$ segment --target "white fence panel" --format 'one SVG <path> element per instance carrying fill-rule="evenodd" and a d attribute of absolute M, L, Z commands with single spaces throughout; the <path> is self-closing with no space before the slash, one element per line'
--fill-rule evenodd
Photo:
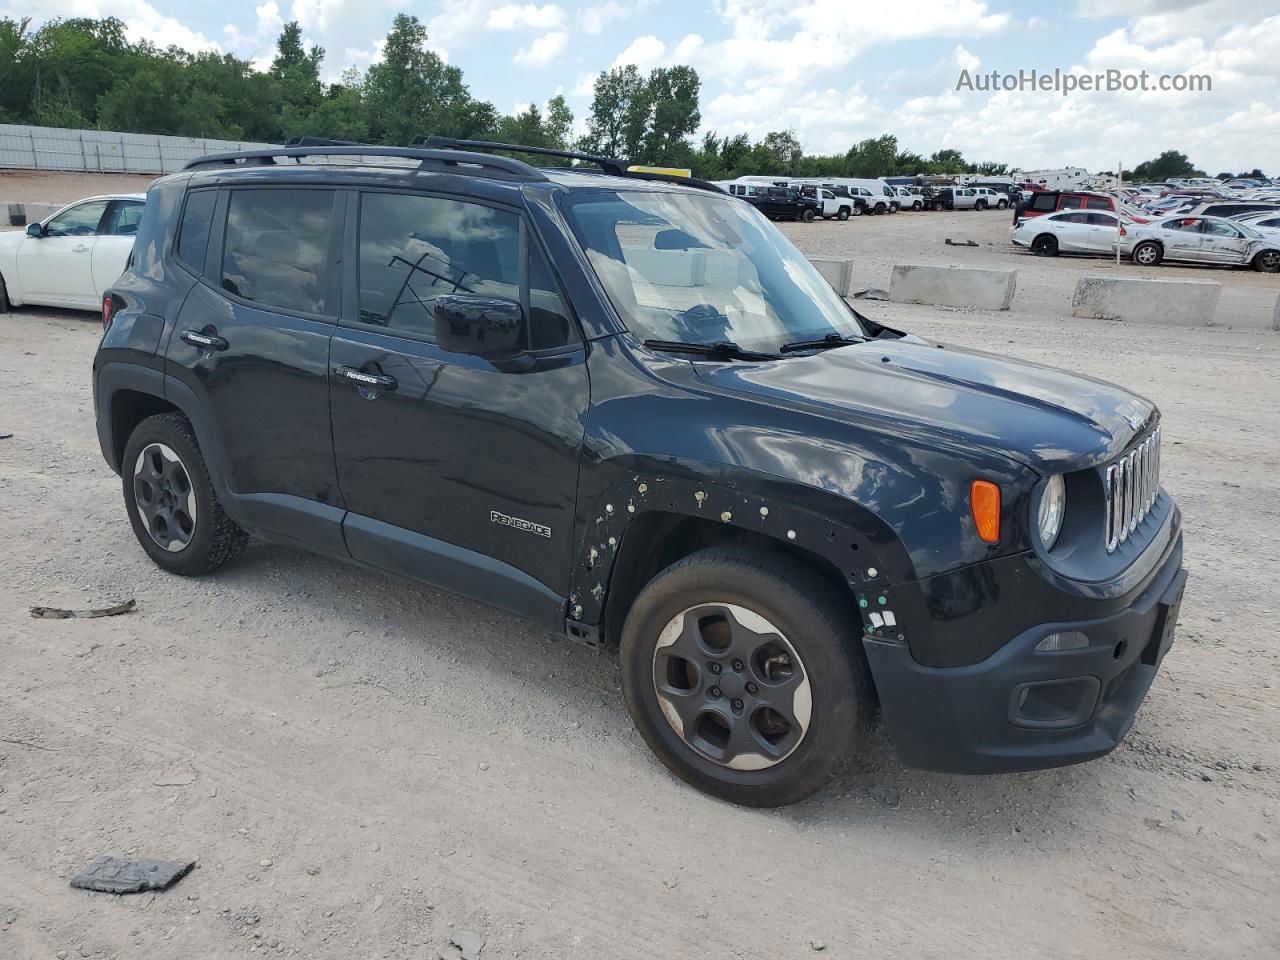
<path fill-rule="evenodd" d="M 190 160 L 203 155 L 276 146 L 263 143 L 139 134 L 106 131 L 0 124 L 0 168 L 98 172 L 123 172 L 158 174 L 178 171 Z"/>

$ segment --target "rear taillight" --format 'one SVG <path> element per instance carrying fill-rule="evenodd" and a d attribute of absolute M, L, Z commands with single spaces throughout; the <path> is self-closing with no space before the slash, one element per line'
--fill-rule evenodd
<path fill-rule="evenodd" d="M 115 313 L 119 306 L 120 301 L 109 292 L 103 294 L 101 318 L 104 332 L 108 330 L 112 322 Z"/>
<path fill-rule="evenodd" d="M 1119 231 L 1119 236 L 1123 237 L 1128 235 L 1126 229 L 1122 226 L 1120 226 Z"/>

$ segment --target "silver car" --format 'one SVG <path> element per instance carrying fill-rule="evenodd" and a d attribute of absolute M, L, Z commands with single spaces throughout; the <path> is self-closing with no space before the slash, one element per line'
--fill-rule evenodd
<path fill-rule="evenodd" d="M 1028 248 L 1037 255 L 1054 256 L 1059 253 L 1114 254 L 1117 234 L 1117 216 L 1109 211 L 1071 209 L 1045 215 L 1020 219 L 1012 230 L 1011 239 L 1014 244 Z"/>
<path fill-rule="evenodd" d="M 1126 224 L 1120 231 L 1120 251 L 1142 266 L 1154 266 L 1166 260 L 1172 261 L 1252 267 L 1261 272 L 1280 273 L 1280 239 L 1267 236 L 1247 225 L 1219 217 L 1178 215 L 1143 224 Z"/>

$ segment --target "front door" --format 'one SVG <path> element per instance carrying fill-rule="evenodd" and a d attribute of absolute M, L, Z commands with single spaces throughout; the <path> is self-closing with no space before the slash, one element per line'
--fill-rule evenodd
<path fill-rule="evenodd" d="M 1162 231 L 1162 239 L 1164 243 L 1166 259 L 1193 260 L 1201 260 L 1202 232 L 1203 219 L 1199 218 L 1180 218 L 1165 222 Z"/>
<path fill-rule="evenodd" d="M 346 522 L 348 547 L 355 558 L 478 596 L 486 594 L 477 577 L 522 584 L 527 593 L 567 593 L 579 459 L 589 398 L 585 353 L 576 322 L 525 219 L 516 210 L 443 196 L 370 191 L 353 195 L 348 214 L 356 223 L 345 258 L 358 267 L 358 280 L 332 344 L 330 377 L 334 443 L 340 487 L 350 514 Z M 471 293 L 516 301 L 524 307 L 526 353 L 508 363 L 445 351 L 436 342 L 433 300 L 445 293 Z M 522 613 L 521 600 L 485 595 L 486 599 Z M 450 577 L 463 569 L 474 572 L 463 583 Z"/>
<path fill-rule="evenodd" d="M 61 212 L 45 223 L 42 237 L 27 237 L 20 242 L 17 258 L 17 270 L 24 301 L 60 305 L 98 307 L 98 297 L 94 286 L 92 270 L 92 254 L 110 201 L 94 200 L 78 204 Z"/>
<path fill-rule="evenodd" d="M 1216 263 L 1238 264 L 1243 263 L 1249 244 L 1240 231 L 1230 224 L 1219 220 L 1204 219 L 1202 230 L 1202 256 L 1205 260 Z"/>

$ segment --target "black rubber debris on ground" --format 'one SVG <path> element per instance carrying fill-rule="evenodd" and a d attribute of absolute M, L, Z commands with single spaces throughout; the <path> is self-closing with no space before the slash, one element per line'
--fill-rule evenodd
<path fill-rule="evenodd" d="M 187 874 L 195 865 L 193 861 L 177 862 L 144 858 L 126 858 L 104 855 L 95 858 L 80 872 L 71 879 L 71 887 L 94 891 L 121 894 L 167 889 Z"/>
<path fill-rule="evenodd" d="M 950 238 L 946 238 L 944 242 L 947 245 L 969 247 L 979 247 L 978 243 L 970 240 L 962 241 L 955 241 Z"/>
<path fill-rule="evenodd" d="M 1 430 L 0 431 L 0 440 L 12 438 L 14 433 Z"/>
<path fill-rule="evenodd" d="M 131 599 L 109 607 L 83 610 L 76 610 L 37 606 L 31 608 L 31 616 L 37 618 L 59 619 L 72 618 L 94 618 L 115 616 L 132 612 L 136 609 L 136 600 Z"/>
<path fill-rule="evenodd" d="M 886 301 L 890 298 L 887 292 L 878 288 L 869 288 L 855 292 L 852 296 L 855 299 L 860 299 Z"/>

